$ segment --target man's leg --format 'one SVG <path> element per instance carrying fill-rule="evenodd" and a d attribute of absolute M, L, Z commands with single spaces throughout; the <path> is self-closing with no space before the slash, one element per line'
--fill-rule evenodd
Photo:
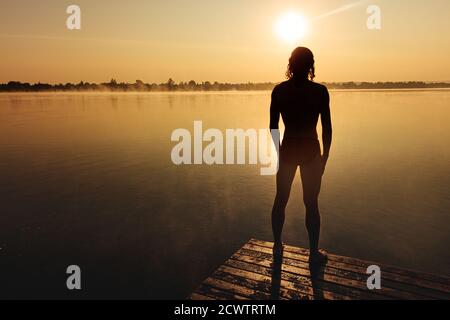
<path fill-rule="evenodd" d="M 320 226 L 321 222 L 318 205 L 318 198 L 321 186 L 322 172 L 322 165 L 320 157 L 319 155 L 316 159 L 304 165 L 300 166 L 301 177 L 303 188 L 303 198 L 306 210 L 305 222 L 309 237 L 310 247 L 311 254 L 316 254 L 318 251 L 320 232 Z"/>
<path fill-rule="evenodd" d="M 276 186 L 277 190 L 272 211 L 272 228 L 275 245 L 281 244 L 281 234 L 285 219 L 285 210 L 290 194 L 291 187 L 292 183 L 297 167 L 297 165 L 284 162 L 280 161 L 279 168 L 276 179 Z"/>

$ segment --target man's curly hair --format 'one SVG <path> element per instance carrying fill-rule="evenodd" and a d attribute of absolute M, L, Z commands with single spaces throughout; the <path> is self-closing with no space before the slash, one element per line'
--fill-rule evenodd
<path fill-rule="evenodd" d="M 310 79 L 312 82 L 315 76 L 314 58 L 313 54 L 311 50 L 305 47 L 297 47 L 292 53 L 287 67 L 286 76 L 289 79 L 294 78 L 298 78 L 300 79 L 305 78 Z"/>

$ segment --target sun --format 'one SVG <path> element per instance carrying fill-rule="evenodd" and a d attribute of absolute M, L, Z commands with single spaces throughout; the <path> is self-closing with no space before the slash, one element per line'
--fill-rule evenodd
<path fill-rule="evenodd" d="M 277 22 L 275 26 L 275 30 L 278 36 L 284 41 L 290 44 L 292 44 L 298 41 L 303 39 L 307 32 L 308 26 L 306 19 L 301 15 L 295 12 L 288 12 L 280 17 Z"/>

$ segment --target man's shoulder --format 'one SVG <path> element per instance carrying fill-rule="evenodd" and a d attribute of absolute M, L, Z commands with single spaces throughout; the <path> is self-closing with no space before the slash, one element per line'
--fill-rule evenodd
<path fill-rule="evenodd" d="M 308 81 L 307 84 L 312 92 L 314 92 L 318 94 L 328 95 L 328 90 L 326 86 L 322 84 L 316 82 L 310 81 Z M 289 80 L 276 84 L 272 92 L 272 95 L 274 95 L 282 92 L 288 90 L 292 89 L 291 81 Z"/>
<path fill-rule="evenodd" d="M 323 84 L 315 82 L 312 82 L 311 80 L 310 84 L 317 90 L 321 92 L 328 92 L 328 91 L 327 87 Z"/>
<path fill-rule="evenodd" d="M 282 91 L 288 86 L 289 82 L 288 80 L 286 81 L 284 81 L 275 85 L 273 89 L 272 94 L 275 94 L 281 91 Z"/>

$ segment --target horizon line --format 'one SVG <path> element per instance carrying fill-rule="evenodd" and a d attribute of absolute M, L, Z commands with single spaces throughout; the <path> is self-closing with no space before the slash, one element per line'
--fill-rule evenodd
<path fill-rule="evenodd" d="M 9 80 L 5 82 L 0 82 L 0 85 L 6 85 L 12 82 L 17 83 L 35 85 L 39 84 L 60 85 L 70 84 L 74 85 L 87 84 L 94 84 L 99 85 L 116 83 L 117 84 L 134 84 L 139 83 L 151 85 L 154 84 L 158 85 L 165 84 L 172 80 L 174 85 L 187 84 L 193 81 L 198 85 L 209 83 L 212 84 L 229 84 L 233 85 L 250 84 L 277 84 L 288 80 L 287 78 L 280 81 L 252 81 L 230 82 L 228 81 L 224 82 L 213 80 L 203 80 L 197 81 L 192 79 L 190 80 L 184 80 L 177 82 L 173 80 L 170 76 L 168 80 L 161 82 L 148 82 L 138 79 L 133 82 L 119 81 L 112 77 L 108 82 L 93 82 L 82 80 L 75 82 L 45 82 L 37 81 L 31 82 L 20 80 Z M 428 84 L 439 83 L 450 83 L 450 80 L 379 80 L 374 81 L 362 80 L 344 80 L 342 81 L 311 81 L 318 83 L 336 84 L 353 83 L 357 84 L 364 83 L 376 84 L 377 83 L 424 83 Z"/>

